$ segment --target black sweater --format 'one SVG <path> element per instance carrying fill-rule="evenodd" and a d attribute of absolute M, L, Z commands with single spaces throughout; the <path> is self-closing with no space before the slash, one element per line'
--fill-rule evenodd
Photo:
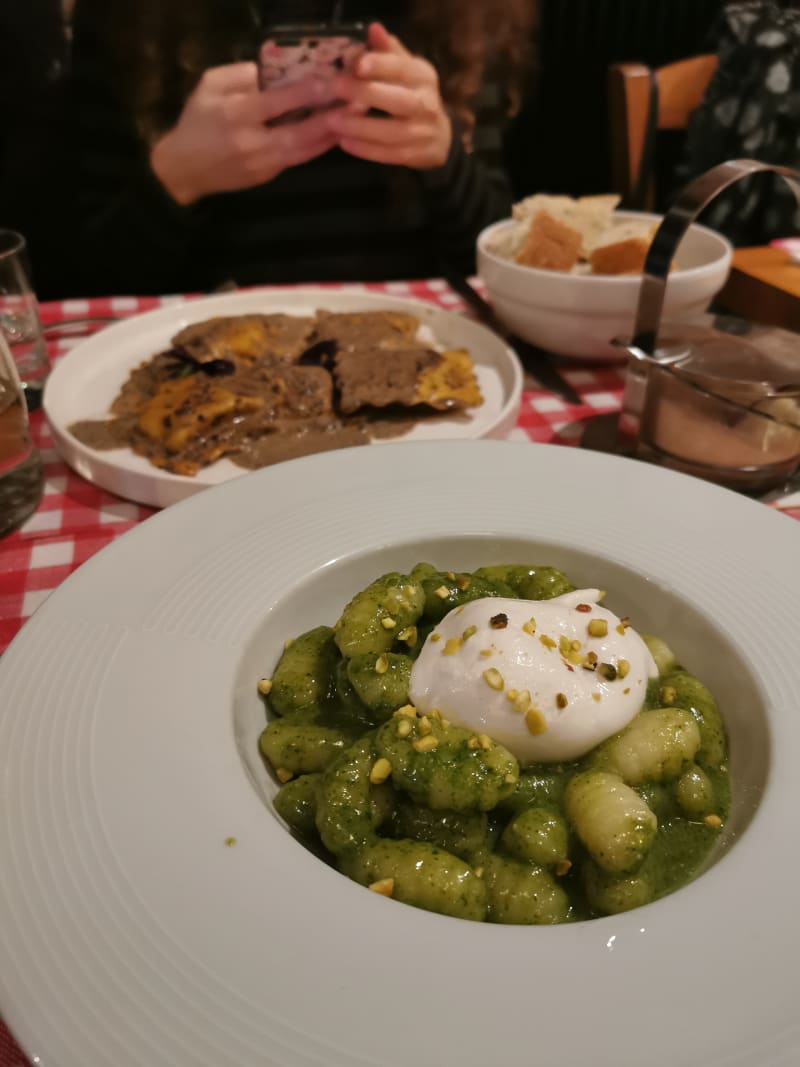
<path fill-rule="evenodd" d="M 440 273 L 442 260 L 466 272 L 473 268 L 475 238 L 483 227 L 508 213 L 510 198 L 503 173 L 466 151 L 457 132 L 444 167 L 423 172 L 365 162 L 335 150 L 306 164 L 289 169 L 270 182 L 247 191 L 211 195 L 184 209 L 172 201 L 150 170 L 147 155 L 116 95 L 113 71 L 104 42 L 104 22 L 109 0 L 79 0 L 75 19 L 71 101 L 77 207 L 71 288 L 77 293 L 204 291 L 230 280 L 240 285 L 327 280 L 374 280 L 431 276 Z M 385 19 L 402 33 L 402 18 L 396 23 L 396 3 Z M 372 12 L 376 18 L 383 14 L 380 2 Z"/>

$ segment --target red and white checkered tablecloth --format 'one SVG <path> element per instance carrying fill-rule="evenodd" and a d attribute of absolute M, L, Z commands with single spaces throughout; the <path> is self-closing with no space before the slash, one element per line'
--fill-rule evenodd
<path fill-rule="evenodd" d="M 42 412 L 32 414 L 32 430 L 45 464 L 45 492 L 36 513 L 18 530 L 0 542 L 0 655 L 30 615 L 64 579 L 93 554 L 154 512 L 150 509 L 119 498 L 89 483 L 65 465 L 56 453 Z M 619 367 L 570 363 L 559 370 L 581 397 L 581 405 L 571 405 L 540 387 L 532 378 L 526 378 L 520 414 L 509 439 L 576 445 L 587 421 L 595 415 L 618 411 L 624 382 Z M 121 297 L 42 304 L 40 311 L 44 325 L 91 317 L 132 315 L 186 299 L 171 297 Z M 464 311 L 462 302 L 441 279 L 425 281 L 336 286 L 347 291 L 376 292 L 427 300 L 448 310 Z M 29 1067 L 28 1061 L 0 1019 L 0 1067 Z M 67 335 L 49 345 L 54 362 L 86 334 Z M 800 520 L 800 507 L 788 513 Z"/>
<path fill-rule="evenodd" d="M 75 568 L 119 535 L 151 514 L 151 509 L 121 499 L 89 483 L 65 465 L 53 449 L 53 443 L 41 411 L 32 415 L 32 430 L 45 462 L 45 494 L 35 514 L 16 532 L 0 542 L 0 654 L 10 642 L 24 621 Z M 619 370 L 612 367 L 574 367 L 563 372 L 584 401 L 580 407 L 571 406 L 531 381 L 526 382 L 520 414 L 512 439 L 575 444 L 585 420 L 595 414 L 617 410 L 623 385 Z M 113 315 L 125 316 L 160 307 L 182 298 L 119 298 L 76 300 L 41 305 L 44 326 L 73 319 Z M 462 304 L 442 280 L 422 282 L 395 282 L 382 285 L 338 286 L 349 290 L 381 292 L 427 300 L 447 309 L 462 310 Z M 80 336 L 65 337 L 49 346 L 54 361 L 80 340 Z"/>

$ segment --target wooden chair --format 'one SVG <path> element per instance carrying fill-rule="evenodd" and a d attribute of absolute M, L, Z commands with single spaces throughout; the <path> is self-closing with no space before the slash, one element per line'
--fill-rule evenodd
<path fill-rule="evenodd" d="M 700 103 L 718 65 L 717 55 L 698 55 L 654 70 L 639 63 L 614 64 L 609 71 L 609 101 L 613 188 L 621 194 L 623 206 L 641 209 L 652 209 L 654 198 L 652 167 L 653 141 L 657 130 L 680 130 L 686 128 L 691 114 Z"/>

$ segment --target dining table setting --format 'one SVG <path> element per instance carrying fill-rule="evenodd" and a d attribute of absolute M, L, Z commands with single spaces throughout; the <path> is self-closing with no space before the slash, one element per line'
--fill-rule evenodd
<path fill-rule="evenodd" d="M 68 298 L 37 305 L 48 382 L 28 390 L 27 434 L 39 479 L 24 518 L 0 538 L 0 729 L 7 807 L 0 838 L 7 861 L 0 910 L 0 1067 L 172 1064 L 409 1064 L 415 1035 L 387 1031 L 405 995 L 420 1035 L 419 1065 L 492 1063 L 497 1031 L 479 1021 L 452 1056 L 453 1028 L 479 1013 L 491 977 L 499 1026 L 517 1051 L 526 1045 L 526 996 L 537 1013 L 542 1062 L 565 1067 L 600 1043 L 602 1065 L 625 1018 L 633 1065 L 669 1002 L 687 1021 L 663 1036 L 671 1062 L 786 1067 L 800 1051 L 785 923 L 793 908 L 790 871 L 758 931 L 740 923 L 790 822 L 797 672 L 784 653 L 797 622 L 800 497 L 797 267 L 779 247 L 739 250 L 693 221 L 709 191 L 696 185 L 657 228 L 641 275 L 600 278 L 584 269 L 566 276 L 523 262 L 510 219 L 480 236 L 475 276 L 237 288 L 217 292 Z M 360 664 L 368 650 L 375 675 L 393 676 L 400 645 L 439 625 L 441 600 L 463 606 L 482 581 L 490 596 L 565 599 L 579 621 L 609 592 L 611 628 L 624 641 L 631 625 L 669 640 L 648 642 L 649 683 L 660 678 L 662 705 L 641 715 L 683 715 L 695 746 L 679 760 L 678 801 L 707 835 L 722 833 L 719 860 L 665 901 L 632 866 L 604 867 L 568 783 L 563 803 L 581 843 L 552 868 L 570 886 L 584 861 L 592 918 L 579 889 L 566 919 L 490 916 L 492 928 L 452 920 L 485 916 L 398 893 L 403 880 L 342 849 L 340 867 L 375 892 L 364 894 L 308 849 L 276 797 L 313 775 L 318 828 L 329 764 L 295 766 L 266 747 L 264 703 L 276 710 L 281 663 L 325 623 L 361 710 Z M 228 458 L 184 468 L 146 453 L 100 446 L 76 428 L 82 419 L 100 419 L 140 365 L 168 348 L 187 364 L 168 385 L 178 393 L 198 370 L 192 327 L 263 312 L 277 317 L 316 314 L 315 371 L 331 365 L 324 316 L 412 316 L 438 354 L 468 353 L 481 402 L 367 442 L 238 468 Z M 348 611 L 399 573 L 373 645 L 343 643 Z M 449 725 L 436 708 L 409 726 L 406 692 L 386 721 L 422 755 L 443 744 Z M 689 668 L 708 684 L 728 717 L 711 762 L 712 713 L 671 709 Z M 515 940 L 528 922 L 561 923 L 540 942 L 552 981 L 532 986 Z M 580 641 L 546 639 L 542 604 L 521 629 L 559 652 L 570 675 L 596 675 Z M 519 687 L 505 691 L 529 744 L 555 726 Z M 776 975 L 747 1032 L 735 1020 L 770 962 Z M 589 1025 L 560 1025 L 557 990 L 569 982 Z M 639 792 L 662 818 L 669 775 L 662 766 Z M 728 738 L 734 799 L 705 805 L 696 797 L 728 776 Z M 371 763 L 370 786 L 400 781 L 394 754 Z M 528 579 L 543 567 L 558 588 L 534 595 L 517 572 L 529 553 Z M 637 661 L 599 664 L 600 685 L 620 686 Z M 477 628 L 459 625 L 436 656 L 460 653 Z M 488 724 L 465 745 L 476 760 L 494 746 Z M 580 763 L 586 774 L 623 775 L 604 746 L 604 764 Z M 207 403 L 219 402 L 224 358 L 205 383 Z M 426 607 L 403 621 L 416 581 L 427 589 Z M 566 682 L 554 698 L 560 716 L 574 698 Z M 501 632 L 509 623 L 507 598 L 489 626 Z M 487 687 L 503 690 L 502 676 L 480 664 Z M 484 879 L 484 854 L 461 878 Z M 740 989 L 731 978 L 741 959 L 749 976 Z M 164 418 L 173 429 L 184 410 L 175 403 Z M 346 402 L 348 381 L 335 378 L 338 403 Z M 354 1025 L 356 999 L 369 1023 Z"/>
<path fill-rule="evenodd" d="M 44 464 L 44 485 L 40 504 L 20 528 L 0 542 L 0 652 L 9 645 L 25 622 L 69 576 L 96 554 L 156 513 L 154 508 L 125 499 L 86 480 L 59 456 L 42 410 L 30 412 L 31 432 Z M 513 426 L 505 434 L 506 440 L 580 449 L 582 436 L 593 420 L 616 418 L 620 411 L 625 383 L 624 366 L 619 363 L 599 365 L 555 358 L 542 363 L 550 389 L 539 380 L 537 365 L 529 360 L 525 369 L 518 413 Z M 78 343 L 114 323 L 161 308 L 178 306 L 192 297 L 169 295 L 161 297 L 113 297 L 43 303 L 39 310 L 53 367 Z M 338 292 L 382 294 L 421 301 L 458 315 L 475 314 L 443 278 L 416 281 L 330 287 Z M 29 1062 L 5 1026 L 0 1023 L 0 1067 L 27 1067 Z M 764 506 L 780 510 L 787 520 L 800 520 L 800 491 L 795 490 L 766 501 Z M 575 399 L 565 399 L 564 389 L 571 390 Z M 482 291 L 479 279 L 472 279 L 475 290 Z"/>
<path fill-rule="evenodd" d="M 65 463 L 56 451 L 42 410 L 31 412 L 31 430 L 44 464 L 43 498 L 33 515 L 15 532 L 0 542 L 0 574 L 3 580 L 0 596 L 0 651 L 8 645 L 24 622 L 57 586 L 93 554 L 154 513 L 154 509 L 119 497 L 85 480 Z M 545 372 L 561 381 L 561 389 L 571 389 L 579 403 L 572 403 L 537 381 L 535 366 L 526 371 L 518 416 L 506 436 L 511 440 L 578 445 L 585 421 L 595 415 L 612 414 L 619 409 L 624 379 L 619 366 L 566 366 L 550 360 L 545 363 Z M 54 365 L 84 337 L 93 335 L 108 325 L 148 311 L 179 305 L 191 297 L 167 295 L 160 297 L 116 297 L 68 300 L 41 304 L 40 312 L 51 358 Z M 425 301 L 448 312 L 470 314 L 463 301 L 442 278 L 418 281 L 330 286 L 332 291 L 353 294 L 369 293 Z"/>
<path fill-rule="evenodd" d="M 31 430 L 44 464 L 43 498 L 33 515 L 18 530 L 0 542 L 0 652 L 9 644 L 24 622 L 57 586 L 93 554 L 154 513 L 154 509 L 117 496 L 90 483 L 68 466 L 56 451 L 42 410 L 31 412 Z M 538 364 L 534 353 L 527 361 L 519 411 L 506 439 L 578 447 L 588 424 L 598 416 L 613 417 L 620 412 L 625 382 L 624 365 L 618 362 L 601 365 L 542 355 Z M 83 337 L 92 335 L 111 323 L 160 308 L 175 306 L 192 297 L 166 295 L 162 297 L 115 297 L 67 300 L 41 304 L 40 313 L 53 365 Z M 349 293 L 374 293 L 425 301 L 446 311 L 469 315 L 471 309 L 443 278 L 419 281 L 339 285 L 330 288 Z M 791 518 L 800 519 L 800 490 L 791 490 L 766 502 Z M 481 289 L 480 281 L 473 278 L 474 291 Z"/>
<path fill-rule="evenodd" d="M 18 530 L 0 541 L 0 652 L 4 651 L 26 621 L 57 587 L 93 555 L 154 514 L 156 509 L 124 499 L 91 483 L 66 464 L 56 450 L 42 409 L 30 414 L 31 432 L 44 464 L 44 484 L 40 505 Z M 619 366 L 570 366 L 547 360 L 544 372 L 562 381 L 561 388 L 575 390 L 576 404 L 538 382 L 535 367 L 526 370 L 518 414 L 507 434 L 507 440 L 578 446 L 585 420 L 618 412 L 625 380 Z M 111 324 L 147 312 L 181 305 L 192 296 L 168 295 L 161 297 L 109 297 L 41 303 L 39 311 L 53 367 L 83 338 L 94 335 Z M 425 301 L 448 312 L 469 315 L 467 305 L 443 278 L 379 284 L 350 284 L 331 286 L 332 292 L 369 293 Z M 0 1067 L 27 1067 L 29 1062 L 5 1026 L 0 1021 Z M 795 515 L 800 520 L 800 500 Z"/>

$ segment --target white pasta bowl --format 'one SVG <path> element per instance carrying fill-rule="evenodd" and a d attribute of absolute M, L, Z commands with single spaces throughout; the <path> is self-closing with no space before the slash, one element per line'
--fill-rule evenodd
<path fill-rule="evenodd" d="M 586 360 L 622 360 L 625 352 L 611 343 L 618 338 L 628 338 L 632 335 L 641 281 L 641 275 L 592 275 L 547 270 L 521 265 L 493 250 L 498 239 L 517 223 L 509 218 L 487 227 L 477 239 L 477 269 L 493 307 L 502 323 L 517 336 L 554 354 Z M 692 223 L 677 251 L 675 268 L 671 271 L 666 290 L 664 316 L 671 320 L 688 319 L 703 313 L 728 279 L 733 249 L 723 236 L 703 226 Z M 617 211 L 615 221 L 641 220 L 659 224 L 661 215 Z"/>
<path fill-rule="evenodd" d="M 478 1067 L 507 1061 L 561 1067 L 639 1067 L 647 1060 L 676 1067 L 787 1067 L 800 1059 L 795 980 L 800 937 L 796 916 L 795 798 L 800 751 L 800 665 L 791 645 L 800 599 L 797 528 L 767 507 L 701 480 L 601 453 L 531 444 L 438 441 L 346 450 L 284 463 L 227 482 L 162 511 L 97 554 L 43 604 L 0 660 L 0 751 L 5 755 L 0 827 L 0 1007 L 30 1058 L 67 1067 L 315 1065 L 330 1067 Z M 369 892 L 317 858 L 293 838 L 271 804 L 279 786 L 258 756 L 257 739 L 266 719 L 256 682 L 273 670 L 286 638 L 336 618 L 343 604 L 380 572 L 427 560 L 445 568 L 528 561 L 560 566 L 576 584 L 606 587 L 610 607 L 663 638 L 717 696 L 730 736 L 734 805 L 715 861 L 695 881 L 664 898 L 624 914 L 556 926 L 502 926 L 435 915 Z"/>

